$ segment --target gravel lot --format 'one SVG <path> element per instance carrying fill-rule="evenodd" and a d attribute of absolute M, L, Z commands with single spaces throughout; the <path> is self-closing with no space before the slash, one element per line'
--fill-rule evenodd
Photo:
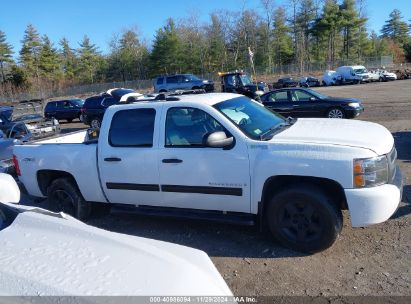
<path fill-rule="evenodd" d="M 328 95 L 344 97 L 355 97 L 363 100 L 366 109 L 359 119 L 380 123 L 390 130 L 395 138 L 401 168 L 406 177 L 403 201 L 398 211 L 388 222 L 363 229 L 353 229 L 349 227 L 349 218 L 346 211 L 344 215 L 344 228 L 340 237 L 333 247 L 324 252 L 312 255 L 303 255 L 284 248 L 270 238 L 269 234 L 261 234 L 253 227 L 241 227 L 222 224 L 154 218 L 132 215 L 111 214 L 90 219 L 89 224 L 112 231 L 166 241 L 201 249 L 207 252 L 231 288 L 235 295 L 251 295 L 255 296 L 280 295 L 344 296 L 349 295 L 404 295 L 411 296 L 411 124 L 411 80 L 395 81 L 395 82 L 320 88 L 317 90 Z M 62 124 L 65 133 L 85 127 L 82 123 Z"/>

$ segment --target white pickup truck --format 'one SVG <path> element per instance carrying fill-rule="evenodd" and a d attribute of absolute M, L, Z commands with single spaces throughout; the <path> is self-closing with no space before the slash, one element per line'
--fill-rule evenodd
<path fill-rule="evenodd" d="M 334 243 L 342 227 L 342 209 L 348 208 L 352 227 L 360 227 L 383 222 L 395 212 L 401 199 L 402 189 L 402 175 L 395 163 L 397 155 L 392 134 L 383 126 L 370 122 L 328 119 L 286 119 L 244 96 L 230 93 L 215 93 L 169 97 L 164 100 L 150 100 L 110 107 L 105 114 L 97 141 L 89 141 L 85 131 L 14 147 L 16 170 L 30 195 L 48 198 L 50 210 L 62 210 L 84 220 L 90 214 L 91 202 L 100 202 L 129 208 L 135 212 L 211 219 L 247 224 L 259 223 L 261 229 L 267 226 L 281 243 L 296 250 L 310 252 L 324 250 Z"/>

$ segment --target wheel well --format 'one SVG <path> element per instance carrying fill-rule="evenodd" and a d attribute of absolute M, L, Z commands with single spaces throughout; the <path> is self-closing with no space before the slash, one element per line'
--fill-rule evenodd
<path fill-rule="evenodd" d="M 193 85 L 192 90 L 199 89 L 201 88 L 198 86 L 194 86 Z"/>
<path fill-rule="evenodd" d="M 37 173 L 37 179 L 38 183 L 41 193 L 45 196 L 47 196 L 47 189 L 53 181 L 59 178 L 68 178 L 73 181 L 77 188 L 78 186 L 73 176 L 69 173 L 64 171 L 52 170 L 39 170 Z"/>
<path fill-rule="evenodd" d="M 260 214 L 259 217 L 261 217 L 264 211 L 266 205 L 274 194 L 288 185 L 298 183 L 305 183 L 315 185 L 323 190 L 328 195 L 335 197 L 335 201 L 339 209 L 348 209 L 345 195 L 343 187 L 338 183 L 330 179 L 314 177 L 296 176 L 275 176 L 268 178 L 264 184 L 261 201 L 261 206 L 259 209 Z"/>
<path fill-rule="evenodd" d="M 162 89 L 158 91 L 160 92 L 158 93 L 163 93 L 168 91 L 164 89 Z"/>

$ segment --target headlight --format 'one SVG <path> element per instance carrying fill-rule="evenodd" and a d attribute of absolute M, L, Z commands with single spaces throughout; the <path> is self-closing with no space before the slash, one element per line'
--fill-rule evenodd
<path fill-rule="evenodd" d="M 360 107 L 359 103 L 355 102 L 351 103 L 349 103 L 348 106 L 356 108 Z"/>
<path fill-rule="evenodd" d="M 376 157 L 364 159 L 354 159 L 353 166 L 353 175 L 354 179 L 353 184 L 354 188 L 372 187 L 384 184 L 388 182 L 388 161 L 386 155 Z"/>

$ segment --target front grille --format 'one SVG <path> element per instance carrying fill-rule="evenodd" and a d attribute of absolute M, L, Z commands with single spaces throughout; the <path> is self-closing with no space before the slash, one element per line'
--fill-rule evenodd
<path fill-rule="evenodd" d="M 389 177 L 389 183 L 392 183 L 394 179 L 396 172 L 396 166 L 397 152 L 394 145 L 391 151 L 387 154 L 388 161 Z"/>

